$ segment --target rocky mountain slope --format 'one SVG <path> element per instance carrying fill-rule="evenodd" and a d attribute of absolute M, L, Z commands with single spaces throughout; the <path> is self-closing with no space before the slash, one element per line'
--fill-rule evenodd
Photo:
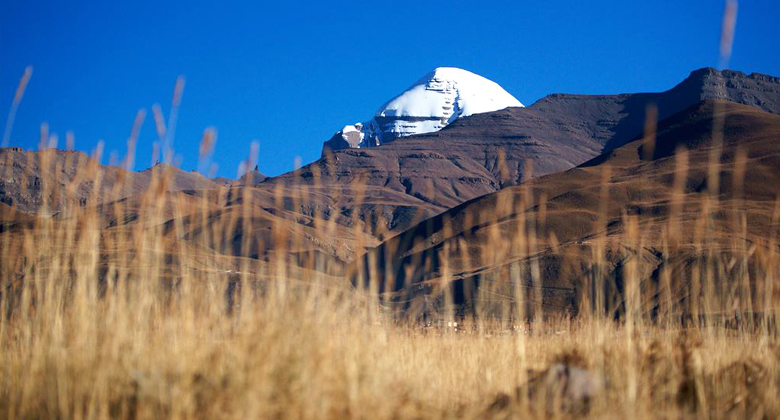
<path fill-rule="evenodd" d="M 443 303 L 446 290 L 450 290 L 455 303 L 467 308 L 481 288 L 486 293 L 515 293 L 514 281 L 547 313 L 577 313 L 590 304 L 582 300 L 593 287 L 594 275 L 602 276 L 601 290 L 606 307 L 618 312 L 622 309 L 627 276 L 633 275 L 641 282 L 643 312 L 653 313 L 659 309 L 661 273 L 668 269 L 670 297 L 681 314 L 691 297 L 694 273 L 703 273 L 707 258 L 719 267 L 709 278 L 726 292 L 737 287 L 727 283 L 732 270 L 748 270 L 756 283 L 763 278 L 752 264 L 757 260 L 735 260 L 736 249 L 754 249 L 755 256 L 766 255 L 773 229 L 780 181 L 780 117 L 750 106 L 708 99 L 660 122 L 657 137 L 652 143 L 639 138 L 568 171 L 547 176 L 469 201 L 423 222 L 378 246 L 354 266 L 371 273 L 387 301 L 418 314 Z M 739 299 L 752 298 L 759 309 L 761 290 L 753 283 L 737 294 Z M 717 200 L 708 200 L 712 180 L 707 177 L 716 152 Z M 713 144 L 713 128 L 718 120 L 723 122 L 723 145 Z M 355 274 L 355 282 L 369 282 L 365 277 Z M 683 155 L 674 154 L 681 147 L 689 151 Z M 539 282 L 538 293 L 534 294 L 535 280 Z"/>

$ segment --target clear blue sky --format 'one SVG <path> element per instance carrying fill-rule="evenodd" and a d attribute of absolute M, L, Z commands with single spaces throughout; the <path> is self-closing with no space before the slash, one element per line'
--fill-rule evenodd
<path fill-rule="evenodd" d="M 382 103 L 437 66 L 459 66 L 496 81 L 527 105 L 549 93 L 611 93 L 666 90 L 697 68 L 718 65 L 718 41 L 723 4 L 720 0 L 674 1 L 454 1 L 422 3 L 418 1 L 348 2 L 247 1 L 237 2 L 80 0 L 76 1 L 0 0 L 0 124 L 4 123 L 17 83 L 26 65 L 34 66 L 34 74 L 18 112 L 10 146 L 37 148 L 40 124 L 45 121 L 62 140 L 67 129 L 75 133 L 77 149 L 89 151 L 103 138 L 107 149 L 123 153 L 136 111 L 159 102 L 167 113 L 176 76 L 185 75 L 186 83 L 174 145 L 183 169 L 195 169 L 201 133 L 208 125 L 218 128 L 215 160 L 220 166 L 219 175 L 235 177 L 239 162 L 248 155 L 252 139 L 260 141 L 259 170 L 273 176 L 291 169 L 296 155 L 305 163 L 320 157 L 321 144 L 343 125 L 368 119 Z M 780 75 L 780 0 L 757 0 L 740 2 L 731 69 Z M 148 168 L 156 135 L 150 112 L 141 133 L 136 169 Z"/>

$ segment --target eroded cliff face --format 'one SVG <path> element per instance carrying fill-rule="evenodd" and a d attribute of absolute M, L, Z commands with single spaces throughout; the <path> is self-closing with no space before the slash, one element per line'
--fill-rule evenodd
<path fill-rule="evenodd" d="M 754 73 L 747 75 L 741 72 L 729 70 L 718 71 L 712 68 L 705 68 L 692 73 L 688 80 L 694 84 L 698 81 L 701 88 L 700 100 L 711 99 L 722 99 L 756 107 L 771 113 L 780 114 L 780 77 Z"/>

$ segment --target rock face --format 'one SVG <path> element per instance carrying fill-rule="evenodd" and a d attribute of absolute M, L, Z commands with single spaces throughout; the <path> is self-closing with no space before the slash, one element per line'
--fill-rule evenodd
<path fill-rule="evenodd" d="M 688 80 L 693 91 L 700 89 L 699 100 L 712 99 L 720 99 L 752 106 L 774 114 L 780 114 L 780 77 L 771 76 L 757 73 L 746 75 L 740 71 L 725 70 L 720 72 L 712 68 L 704 68 L 692 73 Z"/>
<path fill-rule="evenodd" d="M 406 90 L 380 107 L 372 120 L 344 127 L 325 143 L 323 150 L 339 150 L 349 148 L 358 148 L 373 147 L 388 143 L 400 137 L 438 131 L 459 118 L 476 114 L 494 111 L 510 107 L 523 107 L 521 103 L 497 84 L 483 77 L 462 69 L 447 67 L 440 67 L 422 77 Z"/>

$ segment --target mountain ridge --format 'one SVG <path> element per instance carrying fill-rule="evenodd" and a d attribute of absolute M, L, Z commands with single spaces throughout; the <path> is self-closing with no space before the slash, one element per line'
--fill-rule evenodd
<path fill-rule="evenodd" d="M 604 95 L 552 94 L 527 107 L 506 109 L 459 118 L 438 132 L 404 137 L 378 147 L 335 151 L 295 172 L 268 179 L 265 184 L 297 182 L 295 174 L 306 174 L 297 181 L 311 183 L 315 172 L 319 175 L 318 182 L 325 185 L 343 185 L 358 181 L 412 195 L 442 210 L 483 194 L 523 182 L 526 175 L 536 177 L 566 170 L 622 145 L 636 137 L 644 129 L 647 106 L 654 103 L 660 120 L 708 98 L 728 99 L 780 114 L 780 78 L 754 73 L 749 76 L 737 71 L 703 68 L 692 71 L 682 82 L 663 92 Z"/>

